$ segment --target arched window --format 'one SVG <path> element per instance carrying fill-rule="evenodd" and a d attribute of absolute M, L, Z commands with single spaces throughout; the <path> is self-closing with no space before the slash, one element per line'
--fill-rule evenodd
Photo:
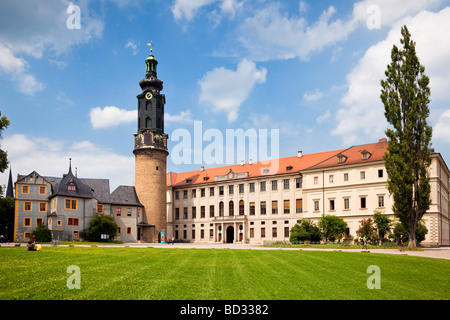
<path fill-rule="evenodd" d="M 239 202 L 239 215 L 244 215 L 244 202 L 245 201 L 241 200 Z"/>
<path fill-rule="evenodd" d="M 149 115 L 146 119 L 146 123 L 145 127 L 147 128 L 151 128 L 152 124 L 152 119 Z"/>
<path fill-rule="evenodd" d="M 231 201 L 229 203 L 229 216 L 234 216 L 234 203 L 235 202 Z"/>
<path fill-rule="evenodd" d="M 219 215 L 220 217 L 224 216 L 224 204 L 222 200 L 219 204 Z"/>

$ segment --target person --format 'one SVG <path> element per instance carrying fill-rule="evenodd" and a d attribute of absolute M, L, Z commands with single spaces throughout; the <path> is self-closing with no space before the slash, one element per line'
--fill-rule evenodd
<path fill-rule="evenodd" d="M 403 235 L 400 235 L 399 242 L 399 250 L 402 251 L 403 251 Z"/>
<path fill-rule="evenodd" d="M 364 247 L 367 251 L 367 240 L 366 236 L 363 236 L 363 248 L 361 249 L 364 249 Z"/>
<path fill-rule="evenodd" d="M 27 251 L 36 251 L 34 244 L 32 241 L 29 241 L 27 245 Z"/>
<path fill-rule="evenodd" d="M 35 246 L 35 250 L 38 251 L 42 251 L 42 245 L 36 241 Z"/>

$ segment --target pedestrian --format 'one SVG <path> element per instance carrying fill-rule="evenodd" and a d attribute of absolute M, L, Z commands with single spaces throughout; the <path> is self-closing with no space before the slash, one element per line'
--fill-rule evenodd
<path fill-rule="evenodd" d="M 367 239 L 365 235 L 363 237 L 363 248 L 361 249 L 364 249 L 364 247 L 367 251 Z"/>
<path fill-rule="evenodd" d="M 400 235 L 399 240 L 399 249 L 400 251 L 404 251 L 403 244 L 403 235 Z"/>
<path fill-rule="evenodd" d="M 32 241 L 29 241 L 27 245 L 27 251 L 36 251 L 34 244 Z"/>

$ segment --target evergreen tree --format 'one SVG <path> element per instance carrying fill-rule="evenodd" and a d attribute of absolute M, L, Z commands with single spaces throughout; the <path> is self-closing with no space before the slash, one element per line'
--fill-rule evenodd
<path fill-rule="evenodd" d="M 432 128 L 426 123 L 429 115 L 430 90 L 429 85 L 430 79 L 424 74 L 425 68 L 420 63 L 415 50 L 415 42 L 411 40 L 411 35 L 405 25 L 401 30 L 402 38 L 400 43 L 404 46 L 400 49 L 394 45 L 391 54 L 392 61 L 387 67 L 385 74 L 387 78 L 381 81 L 382 90 L 380 96 L 385 108 L 385 117 L 392 127 L 386 130 L 386 134 L 389 140 L 388 152 L 384 156 L 385 164 L 388 175 L 388 189 L 393 198 L 393 212 L 408 229 L 409 237 L 409 247 L 416 247 L 415 239 L 417 226 L 422 217 L 429 208 L 431 202 L 430 195 L 431 188 L 427 171 L 431 163 L 431 144 Z"/>

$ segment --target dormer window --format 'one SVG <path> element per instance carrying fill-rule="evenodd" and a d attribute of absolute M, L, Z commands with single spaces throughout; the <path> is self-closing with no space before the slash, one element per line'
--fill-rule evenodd
<path fill-rule="evenodd" d="M 340 154 L 336 157 L 338 157 L 338 163 L 344 163 L 347 159 L 347 157 L 342 154 Z"/>
<path fill-rule="evenodd" d="M 70 184 L 68 185 L 67 186 L 67 190 L 70 191 L 76 191 L 76 186 L 74 184 Z"/>
<path fill-rule="evenodd" d="M 370 158 L 371 154 L 371 153 L 365 150 L 364 149 L 361 153 L 362 155 L 362 160 L 368 160 Z"/>
<path fill-rule="evenodd" d="M 291 166 L 287 166 L 286 169 L 286 171 L 290 171 L 294 168 Z"/>
<path fill-rule="evenodd" d="M 209 179 L 209 177 L 205 177 L 204 176 L 203 181 L 208 181 Z"/>
<path fill-rule="evenodd" d="M 187 184 L 191 183 L 193 181 L 191 179 L 187 179 L 185 180 Z"/>

